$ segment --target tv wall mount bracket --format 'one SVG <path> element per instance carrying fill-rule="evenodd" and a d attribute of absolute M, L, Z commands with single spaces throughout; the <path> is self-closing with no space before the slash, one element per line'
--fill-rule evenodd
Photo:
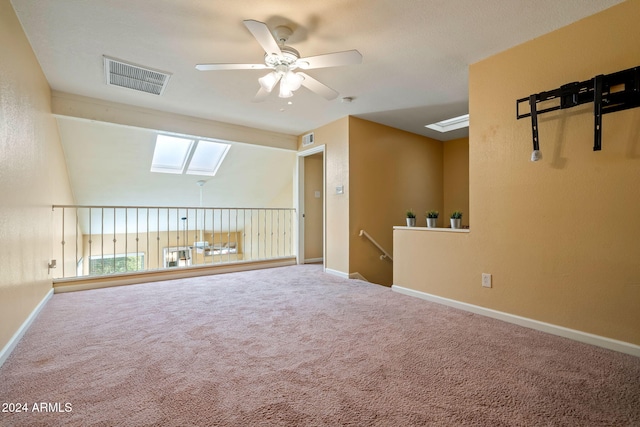
<path fill-rule="evenodd" d="M 565 84 L 556 89 L 535 94 L 516 100 L 516 107 L 517 119 L 531 117 L 532 135 L 534 152 L 539 152 L 538 125 L 537 115 L 561 109 L 566 109 L 590 102 L 594 102 L 594 142 L 593 151 L 600 151 L 602 147 L 602 115 L 633 108 L 640 106 L 640 66 L 629 69 L 606 75 L 598 75 L 589 80 Z M 557 104 L 538 110 L 538 104 L 554 100 Z M 529 103 L 529 113 L 520 113 L 520 105 L 524 103 Z"/>

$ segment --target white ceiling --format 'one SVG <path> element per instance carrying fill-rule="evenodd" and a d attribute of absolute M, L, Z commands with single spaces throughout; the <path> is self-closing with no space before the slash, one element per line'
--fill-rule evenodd
<path fill-rule="evenodd" d="M 465 136 L 465 130 L 444 134 L 427 129 L 425 125 L 468 112 L 468 65 L 616 4 L 622 0 L 241 0 L 54 0 L 11 0 L 46 77 L 53 90 L 163 111 L 295 135 L 299 135 L 347 115 L 352 115 L 415 133 L 443 140 Z M 309 70 L 308 74 L 340 92 L 339 98 L 330 102 L 302 87 L 291 99 L 293 106 L 273 94 L 264 103 L 252 103 L 259 86 L 257 80 L 266 70 L 202 71 L 195 70 L 196 63 L 261 63 L 264 52 L 243 24 L 245 18 L 266 22 L 270 28 L 284 24 L 294 29 L 288 43 L 304 56 L 356 49 L 363 54 L 363 63 L 359 65 Z M 157 96 L 105 85 L 102 55 L 171 73 L 172 77 L 163 95 Z M 81 150 L 84 140 L 71 140 L 88 133 L 107 144 L 98 124 L 80 124 L 68 119 L 60 119 L 61 135 L 78 204 L 115 202 L 93 199 L 74 177 L 88 172 L 87 153 L 80 159 L 75 150 Z M 124 128 L 128 134 L 124 139 L 140 138 L 141 144 L 136 150 L 148 150 L 150 133 Z M 135 205 L 148 190 L 141 182 Z M 111 164 L 110 174 L 114 177 L 125 170 Z M 341 97 L 354 97 L 353 103 L 340 103 Z"/>

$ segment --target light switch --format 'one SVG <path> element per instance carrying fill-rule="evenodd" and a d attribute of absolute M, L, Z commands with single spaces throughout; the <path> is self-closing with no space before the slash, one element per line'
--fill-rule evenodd
<path fill-rule="evenodd" d="M 315 198 L 319 198 L 317 199 L 321 198 L 321 191 L 315 191 Z"/>
<path fill-rule="evenodd" d="M 336 194 L 341 195 L 339 194 L 344 194 L 344 187 L 342 184 L 341 186 L 337 186 L 336 189 Z"/>

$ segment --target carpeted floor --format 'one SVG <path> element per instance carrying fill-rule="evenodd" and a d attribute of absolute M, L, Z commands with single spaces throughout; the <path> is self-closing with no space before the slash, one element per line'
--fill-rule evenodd
<path fill-rule="evenodd" d="M 640 426 L 640 359 L 395 293 L 384 287 L 323 274 L 320 266 L 297 266 L 54 295 L 0 371 L 0 404 L 25 403 L 28 411 L 17 413 L 0 412 L 1 426 L 169 426 L 371 426 Z"/>

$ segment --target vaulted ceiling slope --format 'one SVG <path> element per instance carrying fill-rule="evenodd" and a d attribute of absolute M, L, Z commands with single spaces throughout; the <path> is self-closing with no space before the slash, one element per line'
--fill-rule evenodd
<path fill-rule="evenodd" d="M 198 181 L 206 181 L 202 188 L 202 206 L 231 207 L 292 207 L 292 179 L 296 156 L 295 152 L 249 144 L 233 143 L 215 176 L 158 173 L 150 171 L 154 151 L 157 131 L 61 117 L 57 119 L 72 189 L 77 203 L 83 205 L 166 206 L 181 206 L 196 207 L 200 205 L 200 187 Z"/>
<path fill-rule="evenodd" d="M 426 129 L 424 125 L 468 112 L 467 68 L 470 64 L 614 5 L 621 0 L 482 0 L 245 0 L 241 1 L 223 0 L 107 0 L 73 1 L 11 0 L 43 70 L 53 90 L 163 111 L 297 135 L 347 115 L 353 115 L 419 134 L 445 140 L 460 134 L 445 135 Z M 263 70 L 201 72 L 195 69 L 196 63 L 262 63 L 264 51 L 243 24 L 245 18 L 266 22 L 270 28 L 285 24 L 294 31 L 287 43 L 306 56 L 356 49 L 364 56 L 362 64 L 312 70 L 307 73 L 340 92 L 336 100 L 328 101 L 302 87 L 289 99 L 281 99 L 274 93 L 263 103 L 252 103 Z M 171 73 L 171 78 L 163 95 L 158 96 L 105 85 L 103 55 Z M 342 97 L 353 97 L 353 103 L 341 103 Z"/>

